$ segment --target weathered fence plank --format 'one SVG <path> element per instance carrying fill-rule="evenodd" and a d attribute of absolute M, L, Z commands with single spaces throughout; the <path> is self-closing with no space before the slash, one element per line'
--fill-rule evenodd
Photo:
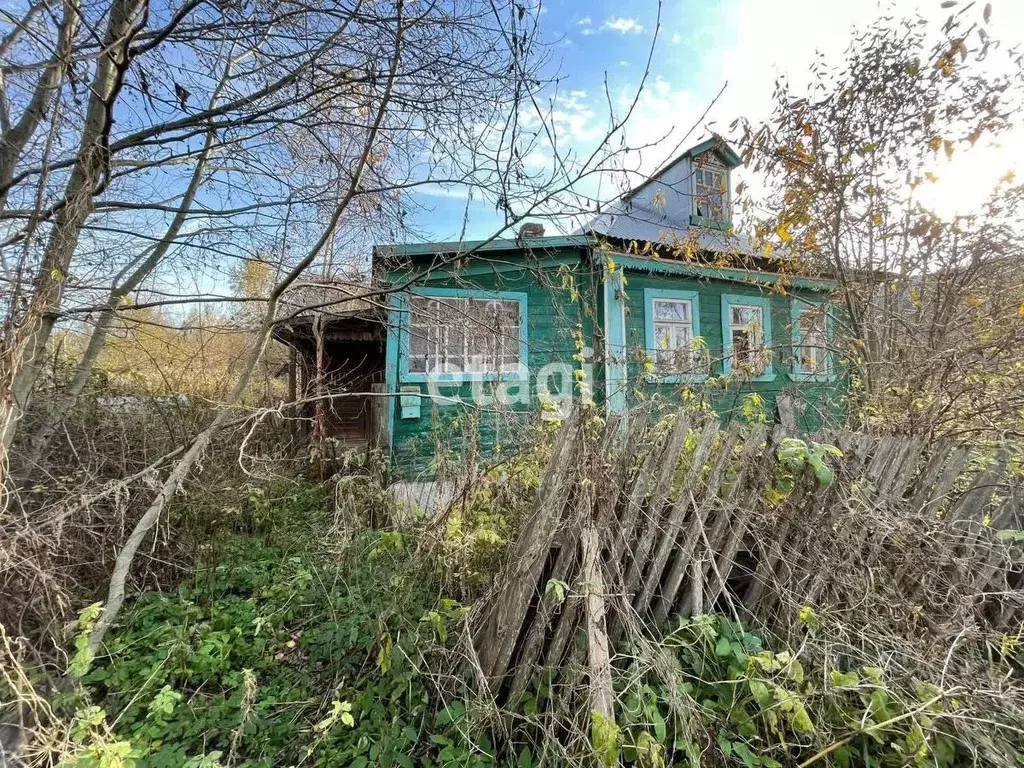
<path fill-rule="evenodd" d="M 874 590 L 880 599 L 898 600 L 922 627 L 937 627 L 947 620 L 941 610 L 972 611 L 976 620 L 997 627 L 1024 620 L 1024 569 L 1014 563 L 996 529 L 1019 529 L 1022 490 L 1010 470 L 1009 453 L 1003 451 L 973 476 L 964 475 L 973 454 L 970 448 L 943 441 L 839 432 L 828 437 L 842 449 L 842 458 L 829 458 L 836 480 L 826 488 L 806 472 L 788 496 L 768 498 L 784 430 L 733 422 L 723 432 L 716 421 L 679 413 L 668 428 L 641 413 L 608 417 L 603 435 L 587 437 L 580 414 L 572 414 L 556 439 L 531 517 L 513 550 L 501 584 L 474 617 L 474 644 L 486 683 L 496 695 L 520 698 L 539 669 L 556 670 L 567 664 L 588 677 L 591 710 L 612 718 L 611 642 L 638 618 L 659 623 L 714 607 L 725 593 L 761 618 L 802 605 L 854 609 Z M 841 566 L 842 586 L 820 563 L 824 558 Z M 552 580 L 570 591 L 557 597 L 545 588 Z M 740 575 L 750 582 L 734 596 Z"/>
<path fill-rule="evenodd" d="M 581 535 L 582 555 L 582 572 L 586 594 L 586 628 L 591 711 L 600 714 L 607 723 L 614 723 L 614 695 L 608 634 L 605 619 L 605 587 L 600 566 L 601 543 L 597 530 L 588 526 Z"/>
<path fill-rule="evenodd" d="M 708 421 L 699 434 L 690 465 L 684 478 L 675 501 L 665 521 L 663 530 L 659 531 L 660 537 L 649 561 L 644 578 L 643 586 L 634 600 L 634 608 L 641 615 L 645 615 L 656 588 L 660 585 L 662 572 L 670 552 L 676 545 L 676 540 L 684 518 L 691 505 L 692 495 L 704 471 L 704 465 L 711 451 L 719 430 L 717 421 Z"/>
<path fill-rule="evenodd" d="M 646 508 L 646 518 L 639 516 L 636 535 L 627 530 L 627 544 L 633 541 L 630 562 L 624 585 L 627 594 L 631 594 L 637 590 L 642 571 L 647 562 L 647 557 L 662 524 L 662 515 L 667 504 L 669 491 L 677 465 L 690 429 L 691 421 L 687 418 L 679 418 L 668 441 L 658 469 L 657 479 L 651 492 L 649 502 Z"/>
<path fill-rule="evenodd" d="M 492 680 L 500 680 L 504 675 L 515 648 L 526 612 L 536 592 L 538 579 L 551 547 L 570 489 L 577 479 L 573 471 L 582 440 L 579 430 L 578 414 L 572 413 L 555 443 L 551 459 L 541 483 L 534 512 L 518 545 L 505 581 L 507 587 L 501 601 L 496 603 L 480 627 L 477 636 L 479 661 L 485 675 Z"/>
<path fill-rule="evenodd" d="M 690 515 L 685 521 L 686 528 L 682 539 L 676 542 L 669 554 L 673 554 L 664 583 L 662 594 L 655 607 L 656 621 L 664 621 L 675 602 L 679 588 L 688 571 L 695 575 L 704 572 L 691 564 L 692 555 L 707 518 L 716 504 L 725 473 L 734 459 L 733 453 L 742 438 L 742 426 L 734 422 L 727 429 L 723 443 L 709 474 L 707 483 L 708 495 L 694 508 L 690 509 Z M 743 455 L 751 457 L 759 449 L 765 430 L 755 430 L 748 438 L 743 449 Z M 696 604 L 701 604 L 703 583 L 701 579 L 694 579 L 701 583 L 691 588 L 690 600 Z M 685 505 L 691 505 L 691 498 L 680 496 Z"/>

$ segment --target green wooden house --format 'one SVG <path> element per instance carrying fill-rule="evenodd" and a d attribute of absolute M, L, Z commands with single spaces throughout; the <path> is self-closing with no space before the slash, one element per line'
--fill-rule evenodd
<path fill-rule="evenodd" d="M 740 159 L 717 137 L 689 150 L 575 234 L 546 237 L 537 225 L 525 226 L 517 239 L 379 246 L 374 251 L 375 278 L 392 287 L 383 330 L 383 373 L 373 428 L 392 453 L 397 477 L 432 477 L 448 462 L 460 464 L 508 455 L 529 439 L 540 423 L 562 417 L 574 398 L 588 398 L 606 411 L 622 411 L 646 402 L 676 409 L 680 403 L 713 409 L 723 419 L 791 419 L 796 428 L 812 432 L 842 419 L 845 391 L 836 356 L 830 349 L 833 319 L 828 307 L 832 281 L 791 274 L 786 260 L 767 258 L 731 229 L 731 173 Z"/>

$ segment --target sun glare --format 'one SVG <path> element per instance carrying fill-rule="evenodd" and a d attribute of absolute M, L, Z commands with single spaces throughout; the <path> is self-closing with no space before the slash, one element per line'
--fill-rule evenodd
<path fill-rule="evenodd" d="M 984 146 L 980 145 L 955 153 L 951 161 L 940 155 L 931 169 L 936 181 L 925 181 L 918 189 L 919 201 L 945 219 L 973 214 L 982 207 L 1001 180 L 1021 179 L 1024 172 L 1024 127 L 1018 127 L 1003 136 L 999 142 Z"/>

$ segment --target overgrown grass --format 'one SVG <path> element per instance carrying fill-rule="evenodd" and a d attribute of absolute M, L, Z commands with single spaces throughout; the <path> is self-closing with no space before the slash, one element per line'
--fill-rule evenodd
<path fill-rule="evenodd" d="M 108 652 L 82 679 L 86 699 L 104 712 L 102 723 L 131 745 L 131 756 L 137 766 L 226 765 L 491 765 L 481 752 L 491 751 L 485 737 L 471 738 L 462 726 L 467 707 L 458 703 L 468 689 L 458 673 L 444 674 L 445 644 L 460 624 L 465 609 L 439 592 L 440 579 L 428 561 L 412 557 L 410 534 L 396 531 L 361 534 L 338 555 L 330 540 L 331 506 L 323 490 L 304 487 L 284 496 L 270 492 L 260 497 L 276 501 L 255 505 L 259 515 L 248 532 L 234 533 L 219 544 L 215 564 L 200 569 L 174 593 L 144 595 L 124 618 L 121 629 L 110 640 Z M 102 765 L 101 754 L 87 755 L 78 765 Z"/>
<path fill-rule="evenodd" d="M 724 616 L 705 615 L 680 620 L 676 629 L 643 653 L 621 658 L 618 680 L 630 681 L 619 693 L 618 757 L 634 765 L 725 765 L 749 768 L 783 768 L 789 766 L 837 766 L 841 768 L 873 768 L 906 766 L 951 768 L 975 765 L 1019 765 L 1024 758 L 1023 745 L 1010 722 L 1000 731 L 993 720 L 990 728 L 960 728 L 968 693 L 944 690 L 931 681 L 902 678 L 881 667 L 859 664 L 852 657 L 824 659 L 810 652 L 815 615 L 806 608 L 803 618 L 809 634 L 805 648 L 789 649 Z"/>
<path fill-rule="evenodd" d="M 371 477 L 344 480 L 339 487 L 287 483 L 248 489 L 239 505 L 192 511 L 200 565 L 173 591 L 145 593 L 126 610 L 105 651 L 69 689 L 52 697 L 52 721 L 69 723 L 62 741 L 32 765 L 60 763 L 79 768 L 216 768 L 220 766 L 564 766 L 603 765 L 774 768 L 805 765 L 841 767 L 1011 765 L 1024 759 L 1013 721 L 979 727 L 965 720 L 962 699 L 971 692 L 944 691 L 929 681 L 900 678 L 837 653 L 816 654 L 818 620 L 809 608 L 800 613 L 805 643 L 793 648 L 721 616 L 681 619 L 667 635 L 644 627 L 616 649 L 616 720 L 585 730 L 578 726 L 587 720 L 583 645 L 567 668 L 539 673 L 521 700 L 502 713 L 476 696 L 464 634 L 468 603 L 483 595 L 498 569 L 507 542 L 521 526 L 540 475 L 532 464 L 497 469 L 441 522 L 409 521 L 399 528 L 369 532 L 356 518 L 387 503 Z M 565 585 L 563 600 L 581 600 L 586 585 Z"/>

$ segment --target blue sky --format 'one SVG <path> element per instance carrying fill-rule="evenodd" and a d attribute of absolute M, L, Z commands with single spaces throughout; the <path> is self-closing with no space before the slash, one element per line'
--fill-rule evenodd
<path fill-rule="evenodd" d="M 661 140 L 658 146 L 630 155 L 626 166 L 636 171 L 633 183 L 714 130 L 728 136 L 730 123 L 739 116 L 758 121 L 769 114 L 773 84 L 781 74 L 797 86 L 806 80 L 808 69 L 818 53 L 833 61 L 840 60 L 854 27 L 866 24 L 884 13 L 907 14 L 917 11 L 941 21 L 948 13 L 934 0 L 664 0 L 651 71 L 625 136 L 632 147 Z M 540 18 L 543 38 L 553 43 L 552 69 L 561 77 L 555 109 L 561 143 L 583 149 L 591 145 L 607 123 L 606 77 L 613 105 L 621 111 L 639 87 L 658 21 L 658 3 L 652 0 L 636 0 L 626 3 L 603 0 L 543 0 Z M 976 202 L 1009 165 L 1024 171 L 1024 134 L 1018 132 L 1016 143 L 986 152 L 980 147 L 939 174 L 949 184 L 937 186 L 935 204 L 951 212 Z M 457 239 L 467 215 L 465 196 L 454 190 L 418 195 L 417 202 L 428 209 L 414 218 L 432 241 Z M 1015 41 L 1024 40 L 1024 3 L 1019 0 L 993 0 L 992 29 L 996 35 Z M 479 201 L 469 204 L 466 238 L 489 237 L 501 223 L 491 203 Z M 616 189 L 607 183 L 602 190 L 593 185 L 587 192 L 613 198 Z M 757 179 L 743 179 L 756 188 Z"/>

